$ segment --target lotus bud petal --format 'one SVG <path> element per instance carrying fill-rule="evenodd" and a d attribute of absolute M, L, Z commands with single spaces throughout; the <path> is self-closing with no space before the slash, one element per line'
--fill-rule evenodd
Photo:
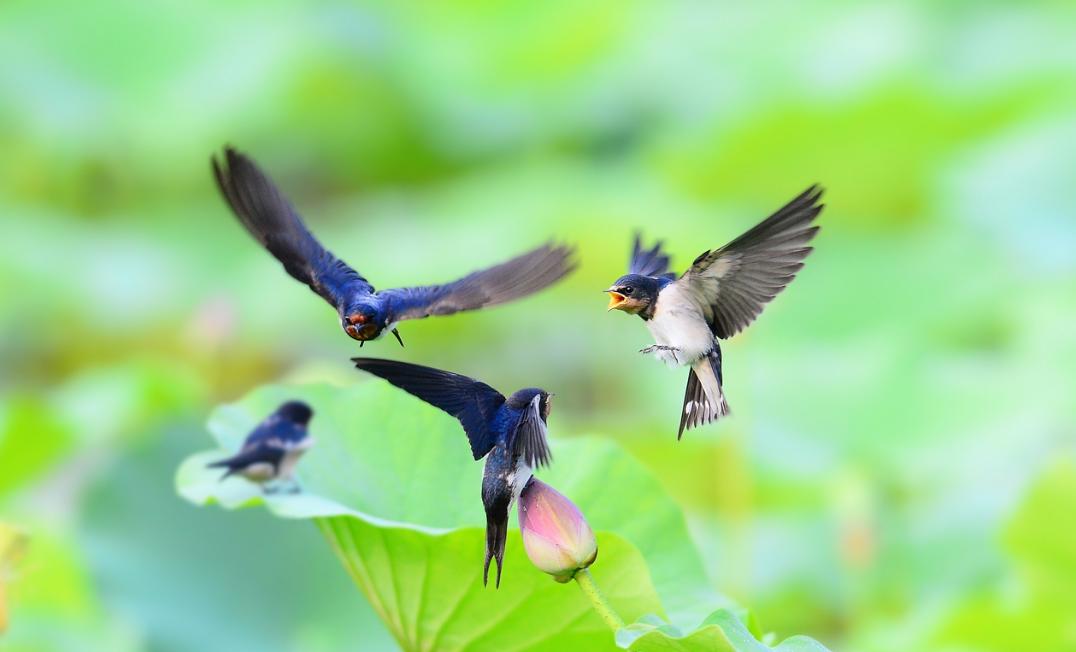
<path fill-rule="evenodd" d="M 560 582 L 567 582 L 581 569 L 587 568 L 595 561 L 597 554 L 597 542 L 593 531 L 578 508 L 566 497 L 547 484 L 532 478 L 522 491 L 518 504 L 518 513 L 525 551 L 534 565 Z"/>

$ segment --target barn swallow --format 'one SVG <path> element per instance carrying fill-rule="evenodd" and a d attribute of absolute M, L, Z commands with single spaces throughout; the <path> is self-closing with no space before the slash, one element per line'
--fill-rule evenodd
<path fill-rule="evenodd" d="M 251 159 L 230 147 L 225 147 L 223 162 L 214 157 L 211 162 L 217 184 L 223 196 L 241 223 L 282 265 L 291 276 L 307 285 L 337 310 L 342 328 L 351 337 L 361 343 L 378 338 L 386 332 L 392 332 L 402 347 L 403 343 L 396 325 L 399 321 L 445 315 L 502 304 L 534 293 L 556 282 L 573 270 L 572 248 L 547 244 L 498 265 L 477 271 L 449 284 L 377 290 L 359 273 L 327 250 L 315 239 L 285 196 Z"/>
<path fill-rule="evenodd" d="M 496 587 L 499 587 L 508 523 L 509 509 L 531 477 L 533 469 L 550 464 L 551 456 L 546 437 L 547 421 L 551 407 L 551 394 L 539 388 L 521 389 L 507 398 L 489 385 L 462 375 L 408 363 L 370 358 L 352 358 L 357 367 L 383 379 L 457 418 L 464 428 L 475 461 L 486 457 L 481 494 L 486 516 L 486 539 L 483 580 L 487 585 L 490 562 L 495 558 L 497 565 Z"/>
<path fill-rule="evenodd" d="M 703 252 L 679 278 L 668 270 L 669 260 L 660 242 L 645 250 L 636 236 L 628 274 L 619 278 L 606 290 L 610 295 L 609 308 L 641 316 L 656 343 L 641 350 L 675 366 L 690 365 L 678 435 L 678 440 L 685 430 L 717 420 L 729 412 L 722 386 L 722 359 L 719 340 L 731 337 L 749 325 L 770 301 L 788 285 L 803 266 L 803 260 L 813 250 L 808 244 L 820 228 L 811 224 L 824 206 L 819 203 L 823 190 L 816 185 L 809 188 L 778 211 L 721 248 Z"/>
<path fill-rule="evenodd" d="M 208 464 L 208 468 L 226 468 L 222 480 L 233 475 L 240 475 L 251 481 L 264 486 L 277 481 L 286 482 L 291 480 L 296 464 L 301 457 L 315 442 L 306 429 L 313 413 L 308 405 L 299 401 L 288 401 L 262 421 L 248 436 L 239 452 L 234 456 Z"/>

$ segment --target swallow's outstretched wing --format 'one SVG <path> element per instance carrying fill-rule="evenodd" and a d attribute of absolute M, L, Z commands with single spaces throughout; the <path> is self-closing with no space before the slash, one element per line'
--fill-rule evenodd
<path fill-rule="evenodd" d="M 547 244 L 496 266 L 474 272 L 456 281 L 442 285 L 389 289 L 378 292 L 377 296 L 385 300 L 390 322 L 450 314 L 505 303 L 536 292 L 556 282 L 573 270 L 572 248 Z"/>
<path fill-rule="evenodd" d="M 766 304 L 785 288 L 803 266 L 803 260 L 813 249 L 807 245 L 820 228 L 811 224 L 823 207 L 819 202 L 823 190 L 816 186 L 812 186 L 781 209 L 725 246 L 700 255 L 676 283 L 689 290 L 715 335 L 720 338 L 731 337 L 750 324 L 761 312 Z"/>
<path fill-rule="evenodd" d="M 502 394 L 486 384 L 462 375 L 414 364 L 374 358 L 351 358 L 357 368 L 378 376 L 424 401 L 454 416 L 461 422 L 468 437 L 474 459 L 481 459 L 490 451 L 495 443 L 495 434 L 491 428 L 491 420 L 498 409 L 506 400 Z"/>
<path fill-rule="evenodd" d="M 298 214 L 284 195 L 250 158 L 230 147 L 225 147 L 223 162 L 214 157 L 212 161 L 213 172 L 220 191 L 241 223 L 283 266 L 292 277 L 304 283 L 339 310 L 354 293 L 370 293 L 374 289 L 362 276 L 323 247 L 307 229 Z"/>
<path fill-rule="evenodd" d="M 552 457 L 547 440 L 546 426 L 540 415 L 540 396 L 535 396 L 523 412 L 512 439 L 509 443 L 516 455 L 521 456 L 528 466 L 535 468 L 548 465 Z"/>
<path fill-rule="evenodd" d="M 640 234 L 636 233 L 634 241 L 632 256 L 629 265 L 629 273 L 653 277 L 666 277 L 672 279 L 676 276 L 669 272 L 669 256 L 663 252 L 663 245 L 662 241 L 657 241 L 651 249 L 643 249 Z"/>

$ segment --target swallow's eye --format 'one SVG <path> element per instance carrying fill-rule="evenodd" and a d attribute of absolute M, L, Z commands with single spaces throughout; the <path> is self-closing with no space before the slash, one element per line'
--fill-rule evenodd
<path fill-rule="evenodd" d="M 633 288 L 629 287 L 624 287 L 621 292 L 626 296 L 630 296 L 633 292 Z"/>

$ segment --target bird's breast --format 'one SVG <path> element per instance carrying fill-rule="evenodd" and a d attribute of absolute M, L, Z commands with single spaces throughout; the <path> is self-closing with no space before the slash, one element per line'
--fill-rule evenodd
<path fill-rule="evenodd" d="M 684 291 L 674 284 L 670 284 L 659 293 L 655 306 L 654 315 L 646 324 L 657 345 L 676 348 L 678 351 L 659 351 L 657 355 L 669 365 L 688 365 L 706 354 L 713 347 L 713 335 L 696 304 Z"/>
<path fill-rule="evenodd" d="M 312 437 L 308 436 L 288 447 L 281 460 L 280 467 L 278 474 L 281 478 L 290 478 L 293 474 L 296 466 L 299 460 L 308 449 L 313 445 L 314 441 Z"/>
<path fill-rule="evenodd" d="M 494 500 L 507 500 L 509 505 L 518 498 L 523 488 L 532 477 L 532 470 L 520 456 L 513 456 L 502 444 L 498 444 L 489 455 L 486 463 L 483 480 L 483 499 L 487 504 Z"/>
<path fill-rule="evenodd" d="M 523 459 L 521 455 L 517 460 L 510 475 L 508 483 L 512 491 L 512 500 L 514 501 L 518 499 L 523 489 L 532 477 L 533 473 L 531 468 Z"/>

